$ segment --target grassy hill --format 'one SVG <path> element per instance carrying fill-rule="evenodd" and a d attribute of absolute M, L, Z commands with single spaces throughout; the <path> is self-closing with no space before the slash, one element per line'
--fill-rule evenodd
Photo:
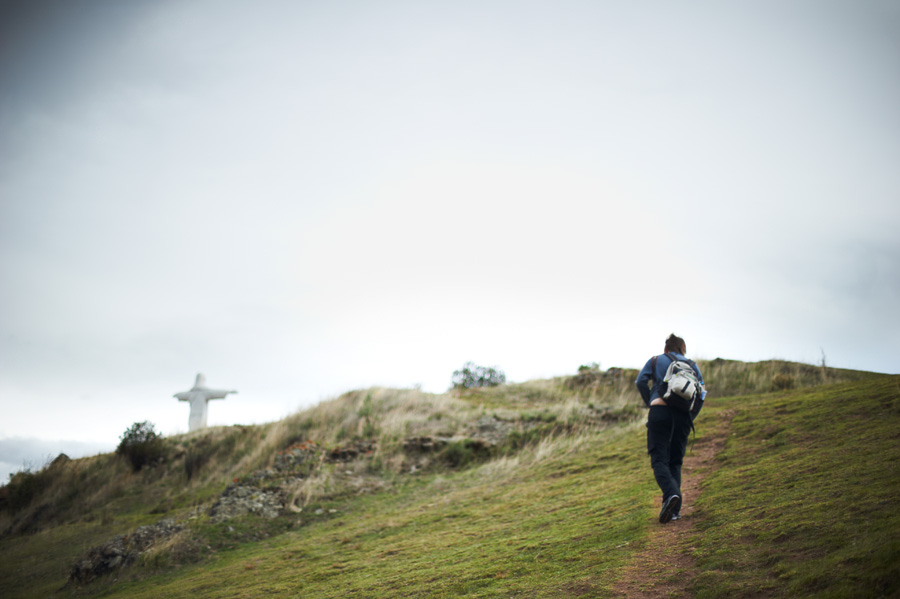
<path fill-rule="evenodd" d="M 662 527 L 657 523 L 658 495 L 646 455 L 642 407 L 633 386 L 635 371 L 586 369 L 573 376 L 441 395 L 408 390 L 371 389 L 349 393 L 273 424 L 217 428 L 165 439 L 163 463 L 134 472 L 121 456 L 107 455 L 55 464 L 16 476 L 0 493 L 0 597 L 460 597 L 613 597 Z M 900 378 L 776 361 L 749 364 L 715 359 L 701 363 L 711 396 L 697 424 L 696 450 L 715 442 L 719 452 L 701 468 L 704 479 L 686 526 L 665 551 L 686 555 L 688 570 L 661 573 L 643 586 L 697 597 L 900 596 Z M 167 518 L 178 529 L 132 554 L 133 563 L 78 583 L 67 581 L 72 568 L 92 550 L 120 534 L 125 547 L 146 535 L 139 531 Z M 230 518 L 224 507 L 261 505 L 273 496 L 286 506 L 276 518 L 250 513 Z"/>

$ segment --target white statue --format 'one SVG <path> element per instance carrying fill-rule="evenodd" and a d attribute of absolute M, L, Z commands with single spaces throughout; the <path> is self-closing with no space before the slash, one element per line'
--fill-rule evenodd
<path fill-rule="evenodd" d="M 237 391 L 231 390 L 220 390 L 210 389 L 205 386 L 206 381 L 203 374 L 197 374 L 194 386 L 188 391 L 177 393 L 173 396 L 180 401 L 188 401 L 190 405 L 189 430 L 192 431 L 206 427 L 207 419 L 207 401 L 214 399 L 223 399 L 228 393 L 237 393 Z"/>

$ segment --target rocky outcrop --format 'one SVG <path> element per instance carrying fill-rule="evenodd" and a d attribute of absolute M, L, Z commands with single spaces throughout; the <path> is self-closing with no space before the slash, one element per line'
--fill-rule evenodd
<path fill-rule="evenodd" d="M 165 519 L 152 525 L 140 526 L 129 535 L 118 535 L 111 540 L 88 550 L 84 557 L 71 568 L 68 581 L 81 584 L 87 583 L 102 575 L 106 574 L 125 566 L 131 565 L 141 554 L 160 542 L 179 532 L 184 527 L 171 519 Z"/>
<path fill-rule="evenodd" d="M 348 462 L 363 456 L 370 455 L 374 452 L 376 445 L 375 441 L 367 440 L 358 440 L 346 445 L 325 449 L 310 440 L 293 444 L 275 454 L 274 469 L 281 473 L 308 474 L 323 462 L 333 463 Z"/>
<path fill-rule="evenodd" d="M 294 444 L 276 454 L 273 467 L 255 471 L 232 481 L 207 511 L 212 522 L 219 523 L 237 517 L 250 515 L 270 519 L 276 518 L 285 513 L 290 495 L 288 490 L 310 475 L 323 463 L 344 463 L 372 453 L 375 448 L 375 441 L 356 441 L 347 445 L 326 449 L 310 441 Z M 80 584 L 87 583 L 98 577 L 134 563 L 141 554 L 185 527 L 170 518 L 153 525 L 140 527 L 130 534 L 117 536 L 103 544 L 93 547 L 71 568 L 69 581 Z M 67 458 L 60 456 L 53 464 L 64 465 Z M 321 509 L 316 511 L 317 515 L 326 513 Z M 333 508 L 328 513 L 337 513 Z"/>
<path fill-rule="evenodd" d="M 419 436 L 407 438 L 403 442 L 403 449 L 408 453 L 431 453 L 443 449 L 451 440 L 451 438 L 434 436 Z"/>
<path fill-rule="evenodd" d="M 308 471 L 315 467 L 318 462 L 323 451 L 318 445 L 310 441 L 306 441 L 301 443 L 296 443 L 276 453 L 274 463 L 274 469 L 279 472 L 294 472 L 298 470 Z"/>
<path fill-rule="evenodd" d="M 287 497 L 285 490 L 280 487 L 261 488 L 231 483 L 209 510 L 209 514 L 213 522 L 219 522 L 236 517 L 251 514 L 269 518 L 275 518 L 282 514 L 285 508 Z"/>
<path fill-rule="evenodd" d="M 375 441 L 359 440 L 347 445 L 337 447 L 327 452 L 326 457 L 327 461 L 332 462 L 349 462 L 359 457 L 372 454 L 375 449 Z"/>
<path fill-rule="evenodd" d="M 470 437 L 487 442 L 488 445 L 500 445 L 506 438 L 516 427 L 514 423 L 509 422 L 488 416 L 482 416 L 475 424 L 473 428 L 470 432 Z"/>

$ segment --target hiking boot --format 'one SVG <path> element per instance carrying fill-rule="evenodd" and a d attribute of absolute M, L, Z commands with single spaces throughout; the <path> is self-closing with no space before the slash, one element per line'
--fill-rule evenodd
<path fill-rule="evenodd" d="M 681 515 L 678 513 L 672 515 L 671 521 L 676 521 L 681 519 Z"/>
<path fill-rule="evenodd" d="M 659 522 L 665 524 L 672 520 L 674 514 L 679 513 L 681 505 L 681 497 L 678 495 L 671 495 L 664 503 L 659 516 Z"/>

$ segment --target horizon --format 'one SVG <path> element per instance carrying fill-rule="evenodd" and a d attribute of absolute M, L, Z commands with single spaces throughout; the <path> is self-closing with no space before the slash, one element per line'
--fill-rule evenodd
<path fill-rule="evenodd" d="M 75 459 L 114 452 L 121 437 L 121 433 L 114 441 L 109 440 L 83 441 L 60 439 L 44 439 L 32 437 L 20 437 L 12 436 L 0 437 L 0 486 L 5 485 L 13 474 L 22 470 L 37 471 L 44 467 L 61 453 L 65 453 L 70 458 Z M 345 393 L 363 389 L 378 388 L 378 385 L 347 390 L 330 398 L 325 398 L 314 404 L 300 408 L 275 420 L 260 422 L 236 422 L 228 424 L 211 424 L 204 428 L 262 425 L 280 421 L 290 416 L 313 408 L 320 403 L 336 399 Z M 156 432 L 166 437 L 185 435 L 190 432 L 185 425 L 184 430 L 177 429 L 167 432 L 156 429 Z M 605 371 L 611 368 L 629 368 L 638 370 L 642 367 L 614 366 L 604 367 L 600 364 L 601 370 Z M 541 379 L 531 379 L 527 381 L 514 381 L 508 379 L 505 384 L 519 384 Z M 735 361 L 729 358 L 718 357 L 716 358 L 697 358 L 702 361 L 710 361 L 720 359 Z M 577 374 L 577 368 L 570 372 L 554 376 L 569 376 Z M 823 363 L 799 362 L 799 363 L 820 367 Z M 451 393 L 453 387 L 449 385 L 447 390 L 433 394 Z M 635 402 L 639 402 L 640 396 L 635 388 L 634 395 Z M 739 361 L 747 363 L 774 361 L 780 359 L 773 359 L 747 362 Z M 847 370 L 837 366 L 826 364 L 828 368 Z M 877 373 L 881 374 L 899 374 L 897 373 Z"/>

